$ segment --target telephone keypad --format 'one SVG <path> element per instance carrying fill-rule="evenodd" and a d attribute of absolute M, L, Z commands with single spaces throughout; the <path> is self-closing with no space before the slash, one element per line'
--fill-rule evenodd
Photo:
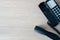
<path fill-rule="evenodd" d="M 57 6 L 55 6 L 52 10 L 58 18 L 60 21 L 60 8 Z"/>

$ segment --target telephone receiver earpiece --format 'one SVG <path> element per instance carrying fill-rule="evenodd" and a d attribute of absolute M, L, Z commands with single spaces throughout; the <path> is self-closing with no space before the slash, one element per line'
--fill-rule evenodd
<path fill-rule="evenodd" d="M 60 40 L 59 36 L 51 32 L 49 32 L 46 30 L 38 26 L 35 27 L 35 31 L 36 31 L 41 34 L 45 35 L 54 40 Z"/>

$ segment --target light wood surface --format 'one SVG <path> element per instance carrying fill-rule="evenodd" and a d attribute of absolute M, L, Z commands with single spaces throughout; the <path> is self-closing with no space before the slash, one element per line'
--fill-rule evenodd
<path fill-rule="evenodd" d="M 41 11 L 38 6 L 39 4 L 40 3 L 46 0 L 0 0 L 0 40 L 51 40 L 51 39 L 34 31 L 34 27 L 37 25 L 42 25 L 46 24 L 47 20 Z M 48 27 L 42 27 L 45 28 L 48 30 Z M 50 30 L 50 29 L 49 28 L 49 30 Z M 52 30 L 51 29 L 51 31 L 52 31 Z"/>

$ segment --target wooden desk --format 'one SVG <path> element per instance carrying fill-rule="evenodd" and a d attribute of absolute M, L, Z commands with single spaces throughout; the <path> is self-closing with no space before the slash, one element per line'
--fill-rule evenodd
<path fill-rule="evenodd" d="M 34 31 L 34 27 L 37 25 L 42 25 L 46 24 L 47 20 L 39 8 L 38 5 L 40 3 L 45 0 L 0 0 L 0 40 L 50 40 L 50 38 L 49 38 Z M 45 28 L 48 30 L 47 28 L 49 27 L 42 27 Z"/>

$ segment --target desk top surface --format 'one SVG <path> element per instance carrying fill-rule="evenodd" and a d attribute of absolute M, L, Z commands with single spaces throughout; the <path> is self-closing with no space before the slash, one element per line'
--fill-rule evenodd
<path fill-rule="evenodd" d="M 45 17 L 41 11 L 38 6 L 40 2 L 41 4 L 41 2 L 45 0 L 0 0 L 0 40 L 51 40 L 51 39 L 34 31 L 34 27 L 37 25 L 42 25 L 46 24 L 47 21 Z M 47 27 L 43 27 L 47 29 L 49 28 Z M 52 31 L 52 30 L 51 29 L 51 31 Z"/>

